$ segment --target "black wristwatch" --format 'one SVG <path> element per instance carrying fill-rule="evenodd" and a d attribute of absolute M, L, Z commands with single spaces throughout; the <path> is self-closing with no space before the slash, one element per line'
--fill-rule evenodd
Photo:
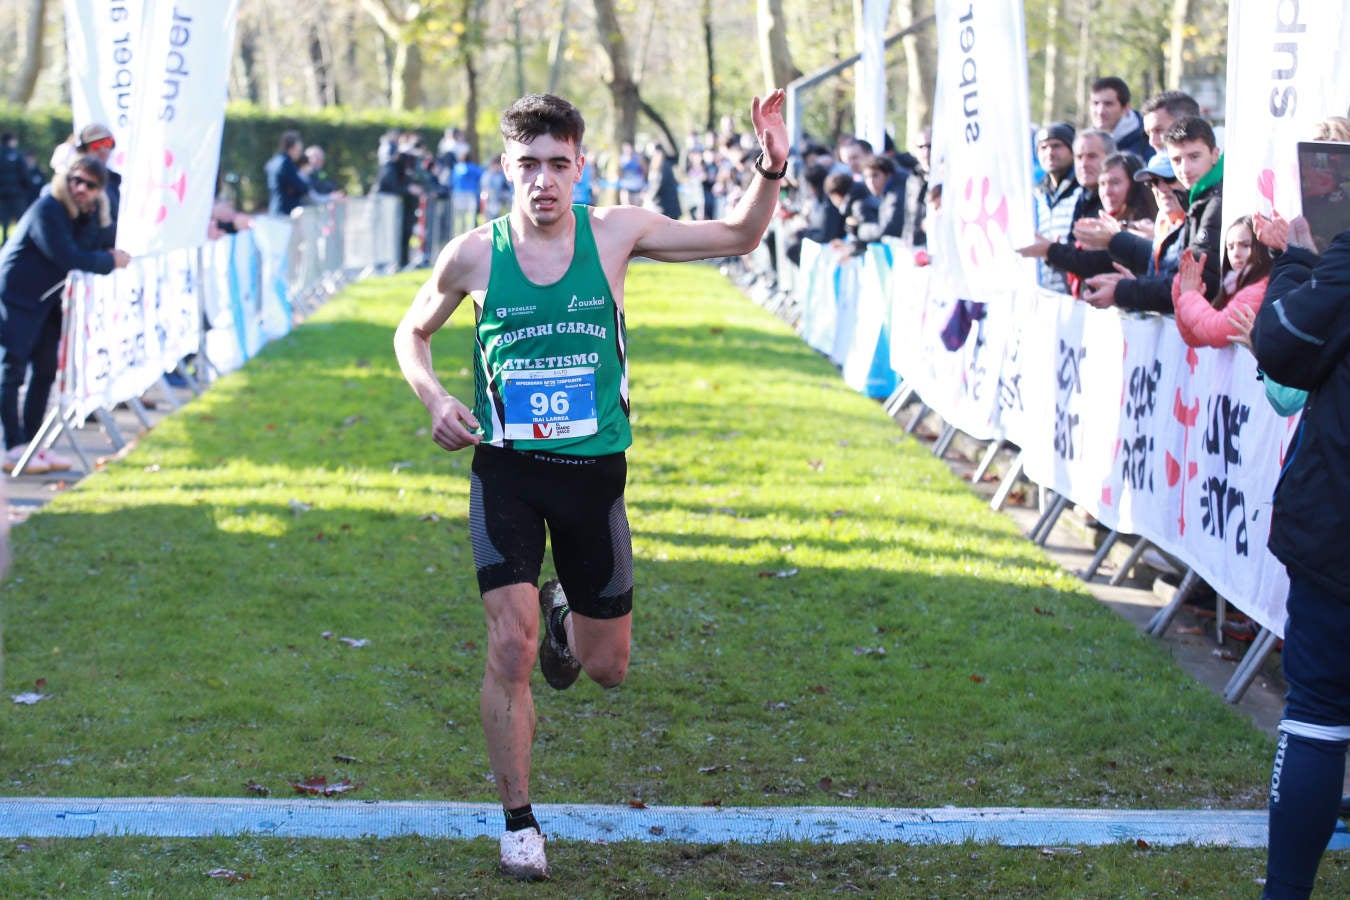
<path fill-rule="evenodd" d="M 786 159 L 781 169 L 776 172 L 772 172 L 767 170 L 763 167 L 764 155 L 761 151 L 754 164 L 755 170 L 764 178 L 770 180 L 780 180 L 784 178 L 788 169 L 788 164 Z"/>

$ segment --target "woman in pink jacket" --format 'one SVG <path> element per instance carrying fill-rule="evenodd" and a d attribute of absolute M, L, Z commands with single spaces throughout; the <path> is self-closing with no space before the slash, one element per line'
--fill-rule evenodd
<path fill-rule="evenodd" d="M 1193 251 L 1183 251 L 1178 274 L 1172 283 L 1176 324 L 1183 339 L 1189 346 L 1227 347 L 1239 332 L 1229 319 L 1240 307 L 1249 307 L 1254 314 L 1262 302 L 1273 261 L 1269 248 L 1255 240 L 1251 216 L 1243 216 L 1229 226 L 1225 239 L 1225 256 L 1218 298 L 1212 301 L 1205 299 L 1202 277 L 1205 255 L 1195 256 Z"/>

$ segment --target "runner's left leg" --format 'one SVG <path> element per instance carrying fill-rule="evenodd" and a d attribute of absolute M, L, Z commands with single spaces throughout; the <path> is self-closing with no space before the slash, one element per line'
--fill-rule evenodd
<path fill-rule="evenodd" d="M 488 631 L 487 660 L 480 699 L 480 710 L 490 762 L 503 808 L 513 809 L 529 804 L 529 781 L 532 744 L 535 731 L 535 715 L 530 679 L 536 660 L 539 623 L 537 592 L 532 584 L 515 584 L 492 590 L 483 595 Z"/>

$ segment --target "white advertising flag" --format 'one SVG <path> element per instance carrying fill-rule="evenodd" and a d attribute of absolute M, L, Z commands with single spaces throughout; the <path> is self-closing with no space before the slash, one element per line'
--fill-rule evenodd
<path fill-rule="evenodd" d="M 1223 191 L 1225 220 L 1229 222 L 1244 214 L 1277 212 L 1289 219 L 1302 211 L 1296 142 L 1310 139 L 1311 127 L 1322 118 L 1345 115 L 1350 89 L 1350 13 L 1344 0 L 1231 0 L 1229 17 L 1225 163 Z"/>
<path fill-rule="evenodd" d="M 1023 4 L 1014 0 L 989 0 L 980 3 L 937 3 L 938 69 L 934 127 L 935 179 L 943 185 L 941 212 L 931 229 L 951 231 L 951 240 L 942 243 L 953 251 L 933 261 L 944 269 L 958 297 L 983 301 L 1008 296 L 1018 287 L 1032 285 L 1035 271 L 1016 252 L 1016 248 L 1031 243 L 1034 234 L 1030 152 L 1029 96 Z"/>
<path fill-rule="evenodd" d="M 131 133 L 118 224 L 117 245 L 136 256 L 199 245 L 204 240 L 214 197 L 238 0 L 144 0 L 138 88 L 134 100 Z"/>
<path fill-rule="evenodd" d="M 108 3 L 97 0 L 65 0 L 64 5 L 73 125 L 76 131 L 87 125 L 96 123 L 108 126 L 118 146 L 109 162 L 113 168 L 120 171 L 123 165 L 133 112 L 133 95 L 140 72 L 139 45 L 141 34 L 141 4 L 132 2 Z"/>
<path fill-rule="evenodd" d="M 855 98 L 855 135 L 869 142 L 877 154 L 882 152 L 885 139 L 887 88 L 885 66 L 885 28 L 889 14 L 890 0 L 864 0 L 855 27 L 856 44 L 860 55 Z"/>

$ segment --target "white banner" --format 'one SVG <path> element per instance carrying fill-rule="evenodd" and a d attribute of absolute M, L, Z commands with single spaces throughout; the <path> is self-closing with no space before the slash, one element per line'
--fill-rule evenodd
<path fill-rule="evenodd" d="M 927 232 L 932 243 L 935 231 L 950 231 L 950 239 L 937 242 L 953 251 L 934 256 L 934 265 L 944 269 L 958 297 L 988 301 L 1008 298 L 1018 287 L 1034 284 L 1035 269 L 1014 250 L 1031 242 L 1034 235 L 1030 148 L 1029 96 L 1023 4 L 1017 0 L 990 0 L 977 4 L 937 3 L 938 57 L 937 96 L 934 105 L 933 149 L 938 163 L 934 180 L 943 184 L 942 214 L 932 220 Z"/>
<path fill-rule="evenodd" d="M 855 26 L 855 41 L 860 56 L 855 91 L 855 135 L 870 143 L 877 154 L 883 151 L 886 133 L 886 111 L 887 89 L 885 63 L 885 29 L 889 14 L 890 0 L 863 0 Z"/>
<path fill-rule="evenodd" d="M 860 295 L 889 283 L 891 365 L 946 422 L 981 440 L 1003 436 L 1021 448 L 1027 477 L 1073 500 L 1107 525 L 1144 538 L 1191 566 L 1224 597 L 1265 626 L 1282 634 L 1287 581 L 1284 568 L 1266 549 L 1274 487 L 1297 420 L 1279 417 L 1267 402 L 1251 356 L 1241 349 L 1194 349 L 1183 344 L 1172 318 L 1097 310 L 1064 295 L 1032 288 L 986 308 L 986 318 L 971 323 L 963 344 L 950 326 L 959 305 L 940 271 L 914 267 L 906 253 L 896 253 L 890 271 L 840 279 L 834 258 L 804 243 L 802 260 L 813 259 L 812 277 L 802 294 L 804 324 L 829 322 L 829 348 L 846 361 L 871 352 L 876 333 L 867 316 L 840 317 L 839 310 L 869 310 L 877 299 Z M 863 266 L 885 266 L 886 254 L 868 254 Z"/>
<path fill-rule="evenodd" d="M 202 288 L 196 250 L 133 259 L 131 265 L 105 276 L 73 271 L 68 280 L 69 317 L 74 326 L 63 369 L 63 402 L 83 415 L 141 396 L 186 355 L 197 351 L 201 329 L 199 297 Z"/>
<path fill-rule="evenodd" d="M 1350 12 L 1344 0 L 1231 0 L 1229 17 L 1225 165 L 1223 190 L 1225 223 L 1256 211 L 1269 216 L 1272 208 L 1288 219 L 1302 212 L 1297 160 L 1297 141 L 1310 139 L 1311 126 L 1325 117 L 1345 115 L 1350 96 Z"/>
<path fill-rule="evenodd" d="M 65 0 L 64 4 L 73 124 L 76 132 L 86 125 L 97 123 L 107 125 L 119 147 L 110 163 L 120 171 L 129 137 L 133 113 L 133 96 L 140 74 L 141 4 L 130 2 L 104 2 L 100 0 Z"/>
<path fill-rule="evenodd" d="M 117 245 L 135 256 L 197 246 L 204 242 L 215 191 L 229 70 L 232 55 L 237 0 L 144 0 L 137 90 L 133 99 L 133 124 L 118 224 Z"/>

